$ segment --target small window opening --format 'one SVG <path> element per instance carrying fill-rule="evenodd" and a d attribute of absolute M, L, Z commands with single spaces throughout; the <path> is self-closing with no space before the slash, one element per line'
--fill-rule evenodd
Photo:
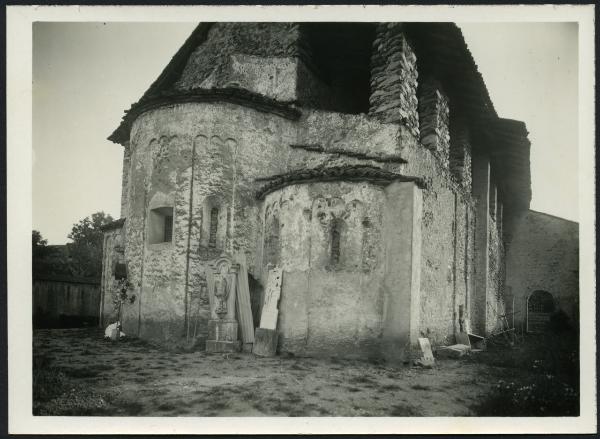
<path fill-rule="evenodd" d="M 278 218 L 272 218 L 269 226 L 267 230 L 267 234 L 265 244 L 265 260 L 267 264 L 271 264 L 276 265 L 279 263 L 280 251 L 280 224 Z"/>
<path fill-rule="evenodd" d="M 217 232 L 218 228 L 218 224 L 219 208 L 213 207 L 210 212 L 210 222 L 209 237 L 209 241 L 208 246 L 212 248 L 216 247 Z"/>
<path fill-rule="evenodd" d="M 173 241 L 172 240 L 173 220 L 173 216 L 165 216 L 164 231 L 164 241 L 167 242 Z"/>
<path fill-rule="evenodd" d="M 173 232 L 173 207 L 160 207 L 160 208 L 151 209 L 149 217 L 148 240 L 150 244 L 162 243 L 167 242 L 172 242 Z"/>

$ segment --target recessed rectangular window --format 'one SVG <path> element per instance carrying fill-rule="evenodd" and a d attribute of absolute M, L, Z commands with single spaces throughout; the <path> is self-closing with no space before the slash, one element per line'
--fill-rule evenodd
<path fill-rule="evenodd" d="M 173 232 L 173 207 L 159 207 L 151 210 L 149 215 L 148 234 L 148 242 L 151 244 L 163 243 L 168 242 L 172 242 Z"/>
<path fill-rule="evenodd" d="M 164 242 L 171 242 L 172 240 L 173 220 L 173 216 L 165 216 L 164 223 Z"/>

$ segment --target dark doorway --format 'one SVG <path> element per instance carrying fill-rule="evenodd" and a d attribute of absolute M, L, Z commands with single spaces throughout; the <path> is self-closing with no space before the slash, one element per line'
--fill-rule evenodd
<path fill-rule="evenodd" d="M 549 292 L 541 290 L 535 290 L 529 297 L 527 301 L 527 332 L 543 332 L 547 330 L 551 315 L 555 309 L 554 297 Z"/>

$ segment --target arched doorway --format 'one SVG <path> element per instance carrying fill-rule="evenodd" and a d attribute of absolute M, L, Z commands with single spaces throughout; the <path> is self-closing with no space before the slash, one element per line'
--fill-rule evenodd
<path fill-rule="evenodd" d="M 553 297 L 549 292 L 541 290 L 536 290 L 527 298 L 527 332 L 543 332 L 547 329 L 551 314 L 555 311 L 555 305 Z"/>

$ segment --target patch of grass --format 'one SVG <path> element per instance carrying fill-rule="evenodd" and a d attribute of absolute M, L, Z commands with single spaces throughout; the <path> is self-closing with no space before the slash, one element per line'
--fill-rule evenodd
<path fill-rule="evenodd" d="M 430 386 L 418 384 L 414 384 L 416 385 L 412 385 L 411 388 L 415 390 L 429 390 L 431 389 Z"/>
<path fill-rule="evenodd" d="M 331 413 L 331 411 L 324 407 L 318 407 L 317 410 L 318 413 L 323 416 L 330 415 Z"/>
<path fill-rule="evenodd" d="M 347 382 L 354 384 L 376 384 L 376 382 L 371 378 L 367 376 L 363 375 L 362 376 L 358 376 L 352 377 L 347 380 Z"/>
<path fill-rule="evenodd" d="M 399 417 L 406 416 L 418 416 L 419 414 L 416 408 L 407 404 L 396 404 L 391 407 L 390 413 L 389 411 L 389 416 Z"/>
<path fill-rule="evenodd" d="M 41 370 L 37 369 L 34 369 L 32 377 L 33 383 L 33 401 L 41 402 L 48 401 L 62 394 L 66 386 L 67 380 L 65 375 L 61 370 L 54 368 L 46 368 Z"/>
<path fill-rule="evenodd" d="M 245 391 L 240 394 L 240 399 L 244 401 L 250 401 L 256 398 L 256 393 L 253 391 Z"/>
<path fill-rule="evenodd" d="M 393 391 L 404 390 L 404 388 L 398 385 L 394 384 L 389 384 L 381 386 L 381 389 L 387 391 Z"/>
<path fill-rule="evenodd" d="M 140 403 L 136 401 L 127 401 L 119 403 L 120 410 L 127 416 L 137 416 L 141 414 L 144 410 L 144 406 Z"/>
<path fill-rule="evenodd" d="M 307 371 L 310 370 L 310 369 L 304 366 L 298 362 L 294 363 L 289 368 L 293 370 Z"/>
<path fill-rule="evenodd" d="M 284 394 L 286 398 L 286 402 L 292 403 L 292 404 L 301 402 L 303 400 L 301 396 L 299 396 L 296 392 L 286 391 Z"/>
<path fill-rule="evenodd" d="M 481 403 L 471 407 L 474 412 L 480 416 L 579 416 L 579 393 L 568 384 L 551 375 L 541 374 L 525 382 L 512 381 L 508 382 L 502 381 L 494 386 L 492 390 Z"/>
<path fill-rule="evenodd" d="M 63 368 L 64 373 L 69 377 L 74 378 L 94 378 L 99 376 L 103 372 L 108 371 L 114 369 L 114 365 L 92 365 L 84 367 L 79 367 Z"/>
<path fill-rule="evenodd" d="M 170 402 L 165 402 L 157 406 L 157 409 L 163 411 L 171 411 L 177 409 L 177 407 Z"/>
<path fill-rule="evenodd" d="M 50 416 L 98 416 L 106 414 L 109 410 L 110 404 L 105 395 L 99 394 L 89 390 L 88 388 L 80 386 L 67 386 L 71 390 L 67 392 L 62 392 L 57 396 L 48 401 L 34 401 L 33 410 L 33 415 Z"/>
<path fill-rule="evenodd" d="M 209 409 L 214 410 L 220 410 L 225 409 L 228 405 L 226 401 L 222 400 L 209 400 L 208 407 Z"/>

